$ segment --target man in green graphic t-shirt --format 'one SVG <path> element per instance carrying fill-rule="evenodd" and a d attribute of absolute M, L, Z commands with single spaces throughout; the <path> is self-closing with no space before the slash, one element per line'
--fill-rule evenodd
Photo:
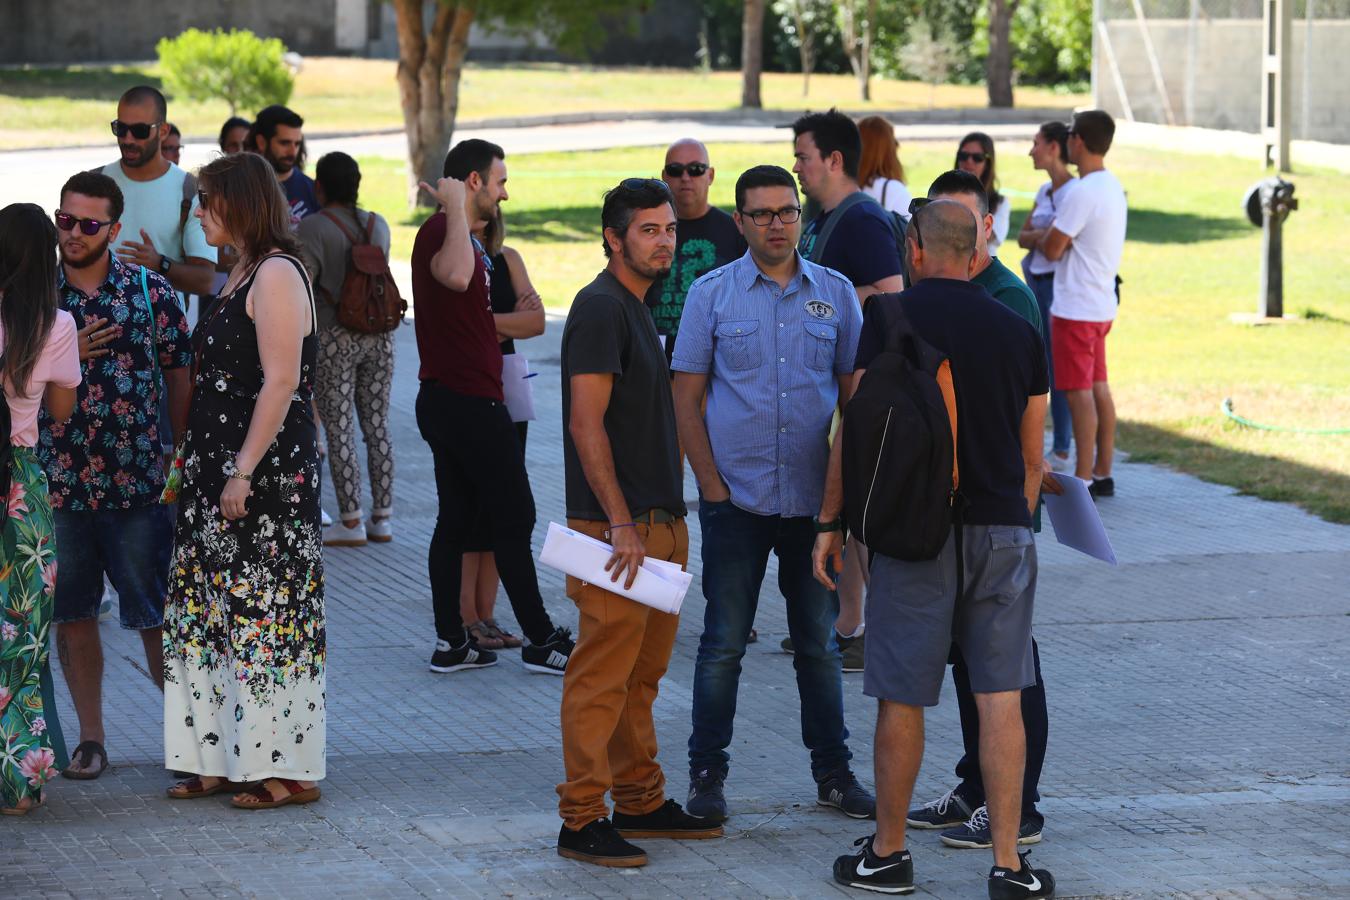
<path fill-rule="evenodd" d="M 730 215 L 708 203 L 708 195 L 715 173 L 710 164 L 706 147 L 695 139 L 685 138 L 677 141 L 667 149 L 662 175 L 674 198 L 677 217 L 677 247 L 669 274 L 654 284 L 645 298 L 663 341 L 668 363 L 672 353 L 688 289 L 698 277 L 744 256 L 748 247 Z"/>

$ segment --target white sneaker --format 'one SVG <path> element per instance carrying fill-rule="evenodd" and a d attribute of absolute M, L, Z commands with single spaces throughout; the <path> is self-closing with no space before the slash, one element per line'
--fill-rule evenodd
<path fill-rule="evenodd" d="M 1072 471 L 1073 466 L 1071 457 L 1067 456 L 1061 457 L 1053 451 L 1047 453 L 1045 459 L 1051 471 L 1057 473 L 1064 473 Z"/>
<path fill-rule="evenodd" d="M 333 525 L 334 521 L 326 511 L 321 509 L 321 526 L 326 528 Z"/>
<path fill-rule="evenodd" d="M 364 524 L 359 522 L 356 526 L 350 528 L 340 523 L 330 526 L 324 530 L 323 540 L 324 546 L 333 546 L 354 547 L 367 545 L 367 534 Z"/>
<path fill-rule="evenodd" d="M 384 518 L 379 520 L 370 520 L 366 525 L 366 533 L 370 541 L 382 543 L 392 541 L 392 531 L 391 518 Z"/>

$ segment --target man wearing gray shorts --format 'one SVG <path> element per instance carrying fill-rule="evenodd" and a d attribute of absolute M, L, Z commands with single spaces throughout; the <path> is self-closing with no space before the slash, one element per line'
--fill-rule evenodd
<path fill-rule="evenodd" d="M 981 722 L 980 755 L 990 816 L 995 864 L 987 882 L 992 900 L 1053 896 L 1054 882 L 1048 871 L 1030 868 L 1016 853 L 1026 746 L 1021 716 L 1021 691 L 1035 682 L 1031 629 L 1037 569 L 1031 514 L 1042 486 L 1042 445 L 1049 379 L 1043 343 L 1037 329 L 968 280 L 976 263 L 977 219 L 969 209 L 953 200 L 937 200 L 918 210 L 909 227 L 906 247 L 913 286 L 902 294 L 876 297 L 866 311 L 855 366 L 855 390 L 869 364 L 887 345 L 886 325 L 901 309 L 919 337 L 950 358 L 957 405 L 957 458 L 965 509 L 936 560 L 902 561 L 874 551 L 866 609 L 867 633 L 864 692 L 880 701 L 874 751 L 877 800 L 877 833 L 860 841 L 861 851 L 837 858 L 833 875 L 840 884 L 889 893 L 913 891 L 913 862 L 905 846 L 905 819 L 923 752 L 923 707 L 937 705 L 951 644 L 957 644 L 965 656 Z M 819 520 L 830 523 L 842 515 L 842 441 L 836 440 Z M 839 533 L 820 534 L 813 557 L 817 578 L 829 582 L 826 564 L 841 549 Z"/>

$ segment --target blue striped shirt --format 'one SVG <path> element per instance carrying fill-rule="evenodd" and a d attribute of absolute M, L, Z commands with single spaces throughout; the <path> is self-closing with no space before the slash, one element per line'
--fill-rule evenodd
<path fill-rule="evenodd" d="M 837 272 L 798 257 L 798 271 L 785 288 L 761 272 L 750 253 L 701 277 L 689 288 L 672 360 L 673 371 L 708 375 L 706 425 L 716 466 L 738 507 L 757 514 L 790 517 L 814 515 L 819 510 L 828 462 L 830 425 L 838 399 L 837 377 L 852 374 L 862 318 L 853 284 Z"/>

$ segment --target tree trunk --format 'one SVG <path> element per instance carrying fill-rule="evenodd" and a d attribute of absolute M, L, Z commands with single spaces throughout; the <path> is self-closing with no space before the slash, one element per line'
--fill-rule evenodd
<path fill-rule="evenodd" d="M 766 0 L 744 0 L 742 48 L 742 107 L 762 108 L 761 89 L 761 77 L 763 66 L 763 26 Z"/>
<path fill-rule="evenodd" d="M 852 70 L 858 80 L 860 101 L 870 101 L 871 54 L 875 20 L 877 16 L 878 0 L 867 0 L 866 13 L 860 16 L 859 0 L 844 0 L 840 7 L 840 22 L 841 34 Z"/>
<path fill-rule="evenodd" d="M 989 106 L 993 108 L 1009 108 L 1013 106 L 1012 65 L 1012 50 L 1010 38 L 1011 21 L 1020 0 L 989 0 L 989 51 L 986 63 L 986 77 Z"/>
<path fill-rule="evenodd" d="M 410 209 L 415 208 L 420 198 L 430 204 L 430 199 L 421 195 L 419 181 L 433 184 L 441 175 L 444 157 L 448 149 L 458 109 L 458 91 L 474 9 L 470 4 L 439 3 L 429 32 L 424 28 L 422 0 L 393 0 L 396 13 L 399 49 L 397 79 L 408 144 L 408 196 Z"/>
<path fill-rule="evenodd" d="M 878 8 L 878 0 L 869 0 L 866 20 L 863 27 L 860 64 L 857 73 L 859 81 L 860 100 L 867 102 L 871 100 L 870 85 L 870 78 L 872 69 L 871 60 L 872 47 Z"/>
<path fill-rule="evenodd" d="M 792 10 L 798 39 L 801 68 L 803 75 L 803 86 L 802 93 L 803 97 L 808 97 L 810 80 L 814 64 L 813 34 L 809 29 L 805 20 L 803 6 L 804 0 L 793 0 Z"/>

